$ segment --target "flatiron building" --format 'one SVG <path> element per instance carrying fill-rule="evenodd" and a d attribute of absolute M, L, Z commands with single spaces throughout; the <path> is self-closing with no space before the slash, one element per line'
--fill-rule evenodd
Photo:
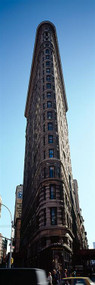
<path fill-rule="evenodd" d="M 32 64 L 25 110 L 25 116 L 27 120 L 26 133 L 25 159 L 24 170 L 23 195 L 22 217 L 21 234 L 21 245 L 20 249 L 22 253 L 22 259 L 24 266 L 37 266 L 45 268 L 59 268 L 70 265 L 73 252 L 74 228 L 73 221 L 73 217 L 75 217 L 74 206 L 74 197 L 73 182 L 68 135 L 68 127 L 66 115 L 68 108 L 61 63 L 55 26 L 50 21 L 45 21 L 40 24 L 37 29 Z"/>

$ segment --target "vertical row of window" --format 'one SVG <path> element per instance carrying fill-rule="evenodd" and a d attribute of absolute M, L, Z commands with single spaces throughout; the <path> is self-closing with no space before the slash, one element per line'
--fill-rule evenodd
<path fill-rule="evenodd" d="M 50 66 L 51 65 L 51 61 L 47 61 L 46 61 L 46 85 L 46 89 L 51 89 L 52 85 L 51 87 L 51 81 L 54 81 L 53 77 L 51 75 L 51 68 L 47 66 Z M 43 62 L 45 59 L 48 60 L 46 59 L 51 59 L 50 56 L 52 53 L 52 51 L 50 49 L 46 48 L 45 53 L 43 58 Z M 49 158 L 53 158 L 54 156 L 54 148 L 53 150 L 52 148 L 48 150 L 48 154 Z M 53 122 L 48 122 L 47 126 L 47 130 L 50 131 L 54 130 L 53 129 Z M 48 134 L 48 144 L 52 144 L 53 142 L 53 136 L 52 134 Z M 47 111 L 47 119 L 50 120 L 52 119 L 52 111 L 50 110 L 51 111 Z M 52 107 L 52 101 L 47 101 L 47 107 L 47 108 L 51 109 Z M 50 177 L 53 177 L 54 173 L 53 172 L 54 170 L 50 168 Z M 51 98 L 51 91 L 47 91 L 47 98 Z M 43 127 L 43 132 L 47 131 L 45 130 L 46 126 L 44 122 Z M 45 112 L 43 115 L 43 121 L 45 121 Z M 43 109 L 45 109 L 46 105 L 44 102 L 43 105 Z M 43 143 L 45 146 L 45 136 L 43 139 Z M 45 95 L 43 93 L 43 99 L 45 99 Z M 45 169 L 44 170 L 44 176 L 46 176 Z M 45 150 L 44 152 L 44 160 L 45 158 Z M 48 72 L 48 76 L 47 74 Z"/>
<path fill-rule="evenodd" d="M 51 67 L 52 67 L 52 61 L 51 63 L 50 59 L 53 59 L 49 57 L 52 53 L 51 49 L 47 48 L 46 48 L 44 52 L 44 55 L 43 60 L 45 60 L 47 55 L 49 60 L 47 61 L 47 59 L 45 62 L 46 66 L 46 70 L 43 69 L 43 74 L 46 73 L 46 90 L 47 98 L 49 98 L 51 99 L 44 102 L 43 103 L 43 108 L 44 110 L 46 106 L 49 110 L 47 112 L 47 120 L 51 121 L 47 123 L 47 125 L 46 127 L 45 120 L 45 113 L 43 113 L 43 132 L 45 133 L 47 130 L 51 132 L 48 133 L 48 144 L 51 145 L 51 146 L 48 151 L 48 156 L 49 158 L 53 158 L 55 156 L 54 149 L 52 146 L 52 145 L 54 142 L 54 137 L 52 132 L 53 130 L 53 123 L 52 119 L 55 119 L 56 121 L 56 113 L 54 117 L 54 114 L 52 108 L 52 107 L 55 108 L 54 102 L 52 102 L 51 98 L 52 98 L 54 91 L 53 93 L 54 86 L 50 83 L 55 80 L 54 79 L 52 75 L 53 75 L 53 71 Z M 52 178 L 56 176 L 55 174 L 55 167 L 54 165 L 49 167 L 49 177 Z M 56 173 L 57 173 L 57 177 L 60 177 L 60 171 L 58 166 L 58 171 Z M 44 168 L 44 178 L 46 178 L 47 177 L 46 172 L 46 168 Z M 43 145 L 45 145 L 45 135 L 43 138 Z M 46 158 L 45 154 L 45 150 L 43 154 L 44 159 Z M 56 136 L 56 144 L 58 144 L 58 139 Z M 43 94 L 43 101 L 45 98 L 45 94 Z M 59 159 L 59 153 L 57 150 L 57 155 Z M 57 123 L 56 125 L 56 130 L 57 128 Z M 47 90 L 50 89 L 50 91 Z M 44 68 L 44 63 L 43 66 Z M 55 99 L 55 94 L 54 97 Z M 52 87 L 52 91 L 51 89 Z"/>
<path fill-rule="evenodd" d="M 51 50 L 47 48 L 45 51 L 46 56 L 42 59 L 45 60 L 46 58 L 45 66 L 46 64 L 46 88 L 47 90 L 53 88 L 54 91 L 54 86 L 52 86 L 52 82 L 54 82 L 54 79 L 52 75 L 51 74 L 51 68 L 52 64 L 50 60 L 50 58 Z M 51 207 L 50 210 L 50 219 L 51 225 L 56 225 L 57 223 L 57 208 L 55 207 Z M 50 184 L 50 199 L 56 199 L 56 185 L 52 184 Z M 49 177 L 51 178 L 55 177 L 55 166 L 49 166 Z M 53 144 L 53 134 L 51 133 L 49 134 L 48 135 L 48 144 Z M 49 111 L 47 111 L 47 118 L 48 120 L 52 120 L 53 116 L 53 114 L 51 110 Z M 53 130 L 53 122 L 48 122 L 47 125 L 47 129 L 52 132 Z M 52 148 L 50 149 L 49 150 L 49 158 L 55 157 L 54 156 L 54 149 Z M 52 101 L 47 101 L 47 108 L 52 108 Z M 44 209 L 44 225 L 46 225 L 46 209 Z M 47 91 L 47 98 L 51 98 L 51 91 Z M 44 178 L 46 178 L 47 174 L 46 172 L 47 170 L 45 166 L 44 171 Z M 44 199 L 46 199 L 46 188 L 44 185 Z M 45 39 L 48 39 L 48 33 L 45 33 L 44 36 Z M 43 104 L 43 108 L 44 110 L 46 106 L 44 102 Z M 43 126 L 43 130 L 45 133 L 45 123 Z M 43 143 L 45 146 L 45 136 L 43 139 Z M 45 120 L 45 114 L 43 114 L 43 120 Z M 43 93 L 43 99 L 45 99 L 45 95 Z M 43 66 L 44 68 L 44 63 Z M 44 86 L 43 89 L 44 91 Z M 54 97 L 55 99 L 55 94 Z M 44 75 L 44 72 L 43 73 Z"/>

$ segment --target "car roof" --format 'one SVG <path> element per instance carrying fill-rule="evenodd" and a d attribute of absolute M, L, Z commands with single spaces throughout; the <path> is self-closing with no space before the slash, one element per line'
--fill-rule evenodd
<path fill-rule="evenodd" d="M 89 277 L 77 276 L 75 277 L 70 277 L 62 278 L 63 280 L 70 279 L 82 279 L 80 278 L 85 279 L 89 279 Z"/>

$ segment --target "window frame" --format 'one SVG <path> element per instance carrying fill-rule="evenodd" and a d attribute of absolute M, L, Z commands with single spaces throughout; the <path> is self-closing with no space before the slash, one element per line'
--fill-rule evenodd
<path fill-rule="evenodd" d="M 46 89 L 51 89 L 51 83 L 47 82 L 49 83 L 46 83 Z"/>
<path fill-rule="evenodd" d="M 50 66 L 50 61 L 46 61 L 46 66 Z"/>
<path fill-rule="evenodd" d="M 51 98 L 51 94 L 52 96 L 51 92 L 47 92 L 47 98 Z"/>
<path fill-rule="evenodd" d="M 52 108 L 52 101 L 47 101 L 47 108 Z"/>
<path fill-rule="evenodd" d="M 53 130 L 53 123 L 52 122 L 48 122 L 48 130 L 51 131 Z"/>
<path fill-rule="evenodd" d="M 54 149 L 49 149 L 49 158 L 53 158 L 54 156 Z"/>
<path fill-rule="evenodd" d="M 46 54 L 46 59 L 50 59 L 50 55 L 48 54 Z"/>
<path fill-rule="evenodd" d="M 53 166 L 49 166 L 49 178 L 54 178 L 55 176 L 55 167 Z"/>
<path fill-rule="evenodd" d="M 46 68 L 46 73 L 50 73 L 50 68 Z"/>
<path fill-rule="evenodd" d="M 56 199 L 56 185 L 54 184 L 50 184 L 50 197 L 51 201 L 52 199 Z"/>
<path fill-rule="evenodd" d="M 50 75 L 46 75 L 46 81 L 51 82 L 51 76 Z"/>
<path fill-rule="evenodd" d="M 53 143 L 53 135 L 48 135 L 48 143 L 51 144 Z"/>
<path fill-rule="evenodd" d="M 57 207 L 54 207 L 50 208 L 50 213 L 51 225 L 57 225 Z"/>
<path fill-rule="evenodd" d="M 45 52 L 45 54 L 50 54 L 50 50 L 48 49 L 46 49 Z"/>
<path fill-rule="evenodd" d="M 52 111 L 48 111 L 47 114 L 47 119 L 49 119 L 49 120 L 53 118 L 53 116 Z"/>

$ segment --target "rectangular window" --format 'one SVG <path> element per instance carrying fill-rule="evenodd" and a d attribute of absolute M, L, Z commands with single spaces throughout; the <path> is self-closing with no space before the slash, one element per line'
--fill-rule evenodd
<path fill-rule="evenodd" d="M 47 83 L 46 86 L 47 89 L 51 89 L 51 84 L 49 83 Z"/>
<path fill-rule="evenodd" d="M 49 144 L 53 143 L 53 135 L 48 135 L 48 143 L 51 143 Z"/>
<path fill-rule="evenodd" d="M 46 49 L 46 54 L 49 54 L 49 49 Z"/>
<path fill-rule="evenodd" d="M 47 101 L 47 108 L 52 108 L 52 102 L 51 101 Z"/>
<path fill-rule="evenodd" d="M 51 123 L 48 123 L 48 130 L 53 130 L 53 123 L 49 122 Z"/>
<path fill-rule="evenodd" d="M 50 209 L 51 223 L 51 225 L 57 225 L 57 208 L 54 207 Z"/>
<path fill-rule="evenodd" d="M 54 166 L 50 166 L 49 169 L 49 177 L 51 178 L 55 177 L 55 171 Z"/>
<path fill-rule="evenodd" d="M 46 66 L 50 66 L 50 61 L 46 61 Z"/>
<path fill-rule="evenodd" d="M 49 75 L 47 75 L 46 78 L 47 81 L 51 81 L 51 76 Z"/>
<path fill-rule="evenodd" d="M 46 59 L 49 59 L 51 57 L 48 55 L 46 55 Z"/>
<path fill-rule="evenodd" d="M 50 73 L 50 68 L 46 68 L 46 73 Z"/>
<path fill-rule="evenodd" d="M 51 92 L 47 92 L 47 98 L 50 98 L 51 96 Z"/>
<path fill-rule="evenodd" d="M 55 157 L 54 156 L 54 150 L 53 149 L 49 149 L 49 158 Z"/>
<path fill-rule="evenodd" d="M 56 199 L 56 185 L 50 185 L 50 199 Z"/>
<path fill-rule="evenodd" d="M 47 112 L 47 119 L 52 119 L 52 112 Z"/>

